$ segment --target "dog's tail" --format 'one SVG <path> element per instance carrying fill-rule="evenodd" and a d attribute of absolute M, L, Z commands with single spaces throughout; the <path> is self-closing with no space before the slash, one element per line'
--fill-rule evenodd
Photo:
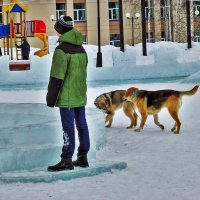
<path fill-rule="evenodd" d="M 199 87 L 199 85 L 196 85 L 194 88 L 189 91 L 181 91 L 180 94 L 181 96 L 188 95 L 186 96 L 191 96 L 195 94 L 197 91 Z"/>

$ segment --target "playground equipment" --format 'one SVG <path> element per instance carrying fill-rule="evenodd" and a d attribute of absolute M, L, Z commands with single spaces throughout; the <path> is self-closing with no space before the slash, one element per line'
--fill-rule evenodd
<path fill-rule="evenodd" d="M 35 33 L 34 36 L 35 37 L 37 37 L 42 40 L 44 44 L 44 48 L 35 52 L 34 55 L 41 57 L 47 54 L 48 52 L 48 36 L 47 36 L 44 34 Z"/>
<path fill-rule="evenodd" d="M 44 45 L 44 47 L 40 50 L 34 53 L 34 55 L 41 57 L 47 54 L 48 54 L 48 37 L 46 34 L 46 27 L 45 23 L 41 20 L 38 20 L 26 21 L 26 14 L 28 10 L 28 5 L 22 5 L 18 3 L 18 0 L 13 0 L 13 3 L 6 5 L 3 6 L 3 10 L 6 14 L 6 25 L 0 24 L 0 39 L 3 38 L 4 55 L 8 55 L 10 60 L 9 65 L 11 70 L 15 68 L 19 68 L 26 69 L 30 68 L 30 60 L 26 61 L 22 60 L 21 49 L 16 47 L 15 45 L 16 43 L 19 47 L 22 43 L 24 38 L 31 37 L 37 37 L 43 41 Z M 13 53 L 13 48 L 15 48 L 16 54 L 15 59 Z"/>

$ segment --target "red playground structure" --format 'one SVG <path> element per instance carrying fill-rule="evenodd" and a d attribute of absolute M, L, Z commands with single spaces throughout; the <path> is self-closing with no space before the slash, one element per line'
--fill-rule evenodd
<path fill-rule="evenodd" d="M 30 60 L 23 60 L 22 55 L 21 48 L 16 47 L 21 45 L 24 39 L 28 37 L 37 37 L 43 41 L 44 47 L 41 49 L 35 52 L 34 55 L 41 57 L 48 54 L 48 37 L 46 34 L 46 24 L 41 20 L 36 20 L 26 21 L 26 13 L 28 10 L 28 6 L 26 5 L 22 5 L 18 3 L 18 0 L 14 0 L 12 4 L 3 6 L 3 9 L 6 14 L 6 24 L 0 24 L 0 39 L 3 39 L 3 51 L 4 55 L 8 55 L 9 57 L 9 64 L 10 70 L 17 70 L 21 69 L 23 70 L 30 69 Z M 13 54 L 15 48 L 16 55 Z M 18 21 L 14 19 L 19 19 L 19 21 Z"/>

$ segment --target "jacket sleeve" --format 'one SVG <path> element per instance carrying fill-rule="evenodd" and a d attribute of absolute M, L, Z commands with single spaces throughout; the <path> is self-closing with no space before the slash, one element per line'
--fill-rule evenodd
<path fill-rule="evenodd" d="M 57 101 L 58 96 L 63 84 L 64 79 L 66 74 L 68 62 L 67 61 L 67 55 L 60 49 L 56 49 L 54 53 L 51 69 L 50 76 L 50 78 L 48 86 L 48 90 L 46 98 L 47 106 L 52 107 L 54 107 Z"/>
<path fill-rule="evenodd" d="M 22 48 L 22 45 L 18 45 L 16 44 L 14 45 L 18 48 Z"/>

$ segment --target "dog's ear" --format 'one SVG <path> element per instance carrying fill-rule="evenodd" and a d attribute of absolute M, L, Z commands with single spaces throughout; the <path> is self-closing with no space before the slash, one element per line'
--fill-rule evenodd
<path fill-rule="evenodd" d="M 110 104 L 110 102 L 107 98 L 105 102 L 105 103 L 107 107 L 108 107 L 112 106 Z"/>
<path fill-rule="evenodd" d="M 110 96 L 105 95 L 106 98 L 105 103 L 107 107 L 111 107 L 111 103 L 112 105 L 111 101 Z"/>
<path fill-rule="evenodd" d="M 135 88 L 133 87 L 129 88 L 126 90 L 124 97 L 125 95 L 125 97 L 132 96 L 133 93 Z"/>

